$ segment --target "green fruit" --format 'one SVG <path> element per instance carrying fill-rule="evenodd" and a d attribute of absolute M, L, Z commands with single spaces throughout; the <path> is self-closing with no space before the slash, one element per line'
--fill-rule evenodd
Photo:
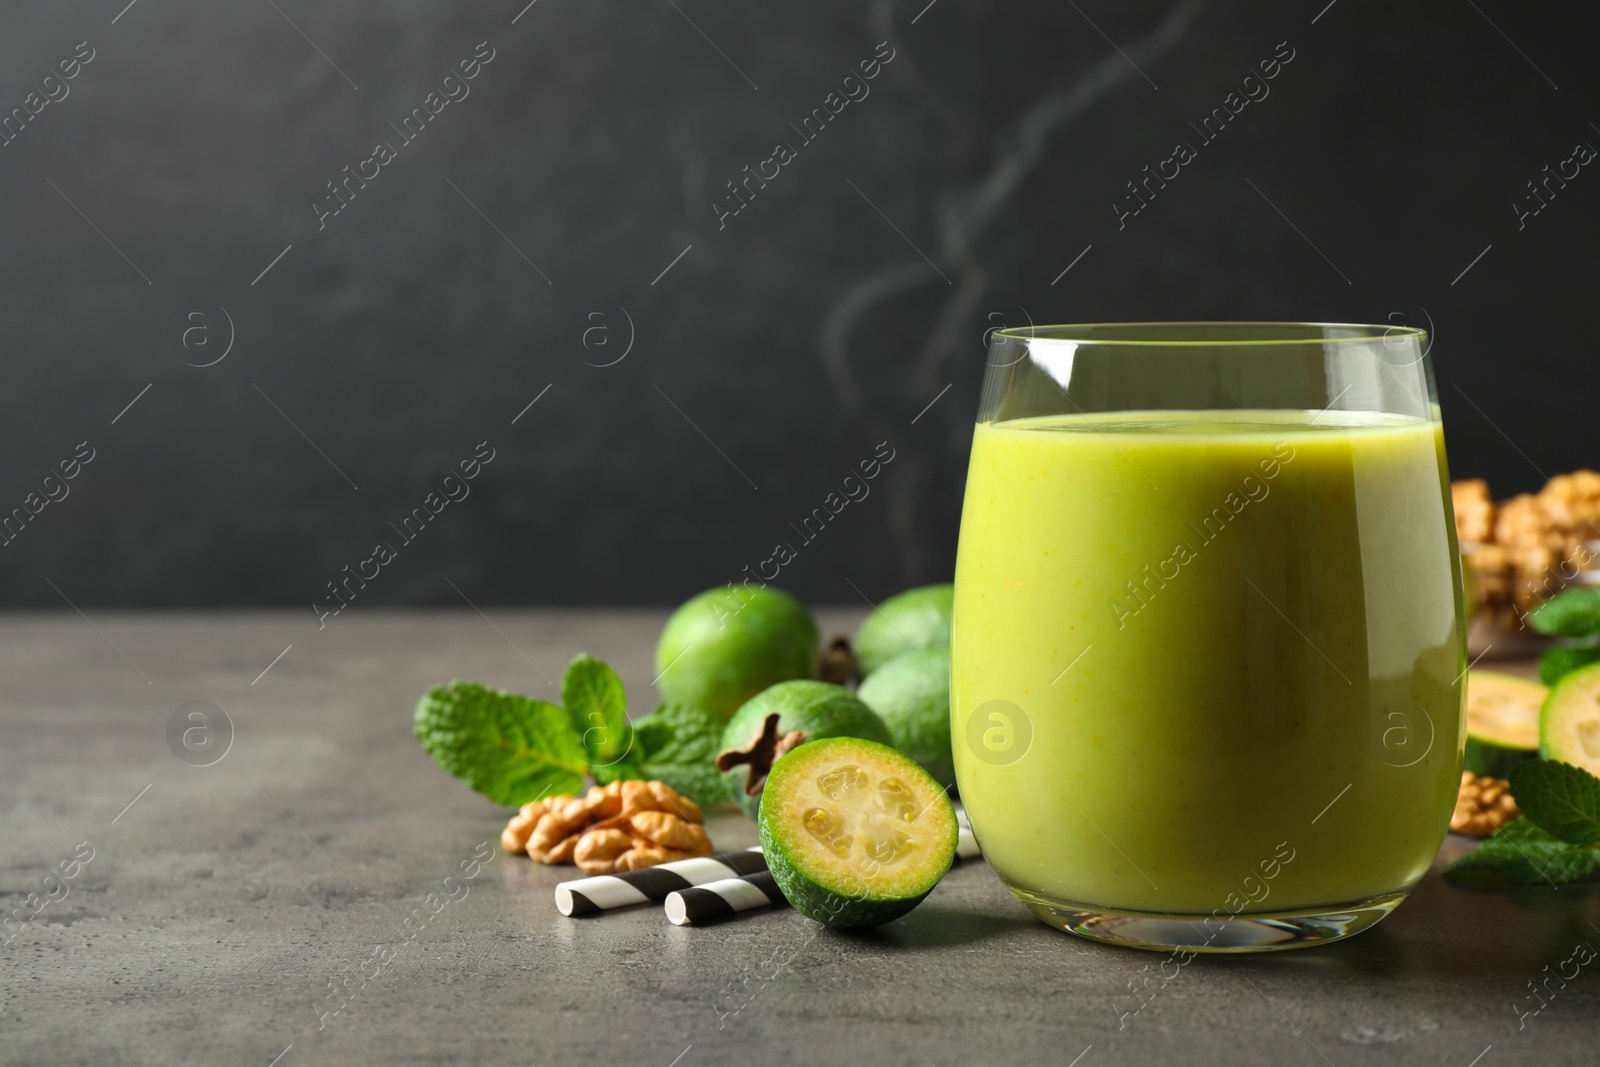
<path fill-rule="evenodd" d="M 904 915 L 923 900 L 953 863 L 958 834 L 954 808 L 940 785 L 907 757 L 881 744 L 853 738 L 833 738 L 803 745 L 777 762 L 768 780 L 758 822 L 761 844 L 772 878 L 788 900 L 801 913 L 834 927 L 878 926 Z"/>
<path fill-rule="evenodd" d="M 953 585 L 942 584 L 916 588 L 897 595 L 883 602 L 859 626 L 852 647 L 863 678 L 893 659 L 913 649 L 928 650 L 950 645 Z"/>
<path fill-rule="evenodd" d="M 1551 691 L 1543 706 L 1540 730 L 1541 749 L 1545 757 L 1574 765 L 1600 776 L 1600 663 L 1566 675 Z"/>
<path fill-rule="evenodd" d="M 857 697 L 876 711 L 888 727 L 894 747 L 918 763 L 944 787 L 949 788 L 955 781 L 951 743 L 949 696 L 950 653 L 948 647 L 925 651 L 913 650 L 893 659 L 871 674 L 859 687 Z"/>
<path fill-rule="evenodd" d="M 780 738 L 792 731 L 804 731 L 807 743 L 824 738 L 857 737 L 887 744 L 891 741 L 889 730 L 879 716 L 867 705 L 840 686 L 812 680 L 797 680 L 779 683 L 765 690 L 743 705 L 728 723 L 723 733 L 722 751 L 747 749 L 762 734 L 766 717 L 778 713 L 777 734 Z M 760 803 L 760 791 L 754 797 L 745 792 L 750 772 L 749 766 L 739 765 L 724 773 L 728 788 L 747 815 L 756 818 Z"/>
<path fill-rule="evenodd" d="M 756 694 L 778 682 L 812 676 L 818 648 L 818 630 L 807 609 L 791 596 L 770 587 L 742 583 L 709 590 L 684 603 L 669 619 L 659 639 L 655 658 L 659 690 L 666 701 L 700 706 L 726 721 L 738 708 Z"/>
<path fill-rule="evenodd" d="M 1528 679 L 1492 671 L 1474 669 L 1468 672 L 1466 712 L 1468 737 L 1463 762 L 1464 769 L 1480 775 L 1505 779 L 1517 763 L 1537 755 L 1539 740 L 1540 710 L 1548 691 L 1545 686 Z"/>

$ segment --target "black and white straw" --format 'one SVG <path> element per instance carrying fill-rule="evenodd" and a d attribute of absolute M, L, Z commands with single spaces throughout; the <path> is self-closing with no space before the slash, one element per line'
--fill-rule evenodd
<path fill-rule="evenodd" d="M 673 892 L 709 883 L 734 879 L 747 874 L 766 874 L 766 862 L 758 847 L 716 856 L 674 861 L 649 868 L 612 875 L 594 876 L 560 883 L 554 889 L 555 903 L 561 914 L 574 917 L 592 915 L 619 908 L 664 900 Z"/>
<path fill-rule="evenodd" d="M 742 877 L 725 879 L 672 892 L 665 899 L 665 914 L 673 925 L 702 925 L 731 918 L 741 912 L 772 906 L 785 907 L 789 905 L 769 873 L 764 870 Z"/>

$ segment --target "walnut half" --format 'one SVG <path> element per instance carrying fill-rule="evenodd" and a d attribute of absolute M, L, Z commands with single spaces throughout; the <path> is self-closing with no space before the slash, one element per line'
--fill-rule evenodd
<path fill-rule="evenodd" d="M 1455 810 L 1450 823 L 1451 831 L 1471 836 L 1486 837 L 1519 817 L 1521 813 L 1509 791 L 1508 782 L 1490 777 L 1479 777 L 1472 772 L 1463 770 Z"/>
<path fill-rule="evenodd" d="M 502 834 L 502 844 L 508 852 L 526 851 L 533 859 L 548 864 L 574 863 L 587 874 L 605 874 L 639 869 L 675 860 L 712 855 L 714 848 L 704 830 L 702 813 L 694 802 L 660 781 L 628 780 L 590 788 L 583 797 L 560 796 L 527 804 L 512 817 Z"/>

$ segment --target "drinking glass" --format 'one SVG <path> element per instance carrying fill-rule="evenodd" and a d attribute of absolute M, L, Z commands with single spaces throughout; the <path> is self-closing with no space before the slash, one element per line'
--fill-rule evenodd
<path fill-rule="evenodd" d="M 1100 941 L 1192 953 L 1292 948 L 1347 937 L 1391 912 L 1428 869 L 1450 823 L 1462 765 L 1465 656 L 1461 581 L 1439 409 L 1423 330 L 1383 326 L 1283 323 L 1158 323 L 1029 327 L 992 333 L 965 494 L 955 579 L 951 707 L 958 788 L 986 858 L 1015 895 L 1046 924 Z"/>

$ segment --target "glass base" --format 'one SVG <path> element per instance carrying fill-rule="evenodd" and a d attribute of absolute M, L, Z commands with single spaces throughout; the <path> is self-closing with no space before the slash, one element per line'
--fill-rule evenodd
<path fill-rule="evenodd" d="M 1013 893 L 1037 917 L 1052 927 L 1095 941 L 1152 951 L 1180 950 L 1218 954 L 1273 951 L 1308 947 L 1344 939 L 1367 929 L 1383 919 L 1405 899 L 1406 892 L 1396 892 L 1354 902 L 1283 913 L 1243 913 L 1233 916 L 1179 915 L 1110 910 L 1097 906 L 1074 903 L 1011 887 Z"/>

